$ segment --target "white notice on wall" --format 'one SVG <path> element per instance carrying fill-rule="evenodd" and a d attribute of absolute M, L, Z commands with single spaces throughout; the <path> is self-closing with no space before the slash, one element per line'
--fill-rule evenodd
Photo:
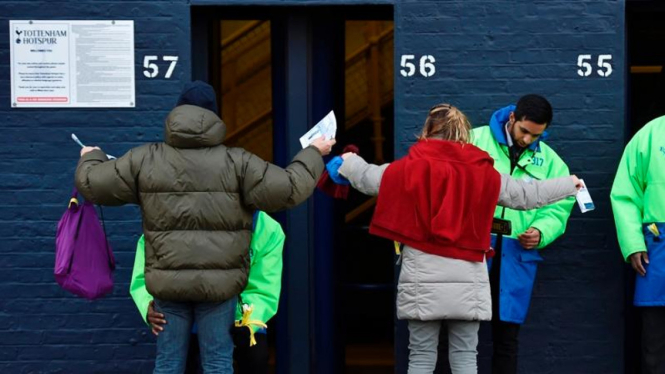
<path fill-rule="evenodd" d="M 11 105 L 18 108 L 35 107 L 135 107 L 134 48 L 134 21 L 10 21 L 11 79 Z"/>

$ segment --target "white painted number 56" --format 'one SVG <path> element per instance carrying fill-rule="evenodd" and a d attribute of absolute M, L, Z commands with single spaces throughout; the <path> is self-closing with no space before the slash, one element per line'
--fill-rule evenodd
<path fill-rule="evenodd" d="M 409 70 L 401 69 L 400 71 L 401 75 L 405 77 L 409 77 L 414 75 L 416 70 L 415 66 L 412 62 L 408 62 L 414 59 L 415 55 L 402 55 L 401 58 L 401 67 L 406 68 Z"/>
<path fill-rule="evenodd" d="M 430 77 L 434 75 L 436 71 L 435 65 L 434 64 L 436 60 L 433 56 L 429 55 L 425 55 L 420 58 L 419 69 L 420 74 L 424 77 Z M 410 77 L 416 74 L 416 68 L 415 64 L 411 61 L 415 59 L 415 55 L 402 55 L 400 63 L 401 67 L 400 74 L 404 77 Z"/>

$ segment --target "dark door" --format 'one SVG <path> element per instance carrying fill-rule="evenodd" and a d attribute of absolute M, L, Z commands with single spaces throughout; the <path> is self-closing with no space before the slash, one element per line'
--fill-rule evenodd
<path fill-rule="evenodd" d="M 387 26 L 349 24 L 350 19 L 362 19 L 364 14 L 392 19 L 392 7 L 269 7 L 262 6 L 213 7 L 192 7 L 193 60 L 194 78 L 211 81 L 218 91 L 222 117 L 229 128 L 229 145 L 241 146 L 280 166 L 285 166 L 301 148 L 299 138 L 330 111 L 336 111 L 338 145 L 332 153 L 340 153 L 344 144 L 351 142 L 363 145 L 363 155 L 370 161 L 392 160 L 392 22 Z M 294 373 L 393 372 L 392 360 L 385 361 L 386 353 L 372 348 L 381 346 L 387 349 L 388 357 L 392 357 L 393 303 L 392 255 L 390 243 L 384 243 L 383 260 L 369 255 L 367 224 L 372 209 L 365 204 L 360 210 L 366 218 L 353 216 L 347 225 L 348 212 L 356 212 L 367 199 L 352 198 L 351 202 L 335 200 L 316 190 L 313 198 L 293 209 L 274 215 L 281 223 L 286 233 L 281 299 L 278 313 L 269 324 L 268 333 L 274 370 L 278 373 Z M 365 268 L 365 274 L 375 274 L 379 263 L 389 278 L 373 281 L 349 275 L 350 261 Z M 358 300 L 371 301 L 383 300 L 372 321 L 354 310 L 362 310 Z M 350 47 L 346 36 L 350 27 L 355 38 L 357 29 L 371 29 L 364 42 Z M 386 54 L 381 56 L 369 45 L 374 36 L 380 36 Z M 373 353 L 384 360 L 378 371 L 372 369 L 372 360 L 365 359 Z M 358 338 L 366 335 L 373 338 L 363 345 L 357 345 Z M 372 66 L 389 75 L 390 79 L 380 78 Z M 354 75 L 349 79 L 350 69 L 362 70 L 361 76 Z M 363 322 L 371 329 L 362 331 L 354 327 Z M 348 366 L 346 355 L 360 358 Z M 367 249 L 354 254 L 348 247 L 351 242 L 357 244 L 352 250 Z M 353 103 L 351 112 L 345 109 L 350 99 Z M 376 90 L 378 80 L 383 82 L 383 89 Z M 373 89 L 376 93 L 370 97 L 368 92 Z"/>

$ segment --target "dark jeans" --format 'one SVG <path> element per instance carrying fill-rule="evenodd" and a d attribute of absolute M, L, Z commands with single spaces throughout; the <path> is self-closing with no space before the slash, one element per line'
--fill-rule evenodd
<path fill-rule="evenodd" d="M 234 356 L 236 367 L 235 373 L 240 374 L 264 374 L 268 373 L 269 354 L 267 336 L 265 333 L 255 333 L 255 339 L 257 344 L 251 347 L 249 345 L 249 331 L 246 327 L 240 328 L 233 327 L 232 332 L 235 347 L 234 352 Z M 195 334 L 192 334 L 192 338 L 188 355 L 185 374 L 203 374 L 200 363 L 198 340 Z"/>
<path fill-rule="evenodd" d="M 518 340 L 519 331 L 521 325 L 500 320 L 499 306 L 500 284 L 500 275 L 502 248 L 501 240 L 498 238 L 495 248 L 495 255 L 493 259 L 489 277 L 491 290 L 493 314 L 492 315 L 492 339 L 493 343 L 492 370 L 493 374 L 517 374 Z"/>
<path fill-rule="evenodd" d="M 665 307 L 640 307 L 642 316 L 642 344 L 643 374 L 665 374 Z"/>

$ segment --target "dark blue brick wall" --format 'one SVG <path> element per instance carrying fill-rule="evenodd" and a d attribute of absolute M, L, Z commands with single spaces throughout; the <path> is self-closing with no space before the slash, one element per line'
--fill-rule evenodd
<path fill-rule="evenodd" d="M 480 1 L 403 1 L 263 0 L 83 1 L 66 0 L 58 1 L 1 1 L 0 10 L 0 194 L 0 373 L 122 373 L 151 372 L 154 353 L 153 338 L 144 327 L 127 292 L 135 244 L 140 228 L 139 210 L 131 207 L 106 209 L 107 227 L 118 261 L 114 295 L 92 303 L 69 295 L 59 289 L 52 279 L 54 228 L 67 202 L 79 149 L 68 137 L 73 131 L 85 142 L 98 145 L 118 156 L 136 144 L 161 139 L 163 118 L 174 103 L 181 86 L 191 77 L 190 9 L 193 5 L 249 5 L 395 4 L 395 84 L 396 148 L 401 156 L 424 120 L 428 107 L 443 100 L 460 106 L 475 123 L 485 123 L 494 109 L 514 101 L 523 93 L 538 92 L 550 98 L 556 111 L 550 143 L 568 163 L 572 171 L 585 178 L 597 203 L 597 211 L 583 215 L 575 208 L 566 236 L 545 252 L 546 261 L 541 266 L 532 309 L 521 335 L 521 373 L 619 373 L 623 364 L 623 290 L 622 265 L 615 242 L 608 193 L 624 141 L 624 1 Z M 137 105 L 135 109 L 10 109 L 8 23 L 9 19 L 134 19 Z M 142 73 L 142 57 L 149 54 L 181 56 L 172 79 L 146 79 Z M 436 74 L 428 79 L 418 75 L 406 79 L 398 74 L 401 54 L 430 55 L 436 57 Z M 613 75 L 608 78 L 577 76 L 577 55 L 593 54 L 594 71 L 597 54 L 612 54 Z M 487 365 L 484 345 L 481 365 Z"/>
<path fill-rule="evenodd" d="M 542 252 L 546 260 L 540 267 L 531 310 L 520 336 L 520 373 L 623 373 L 623 266 L 617 246 L 608 195 L 624 142 L 624 59 L 624 1 L 547 1 L 405 1 L 397 3 L 395 13 L 395 65 L 398 70 L 401 54 L 432 55 L 436 58 L 437 73 L 428 79 L 418 75 L 408 78 L 396 74 L 396 148 L 399 155 L 404 153 L 422 124 L 429 107 L 440 102 L 451 102 L 467 113 L 474 124 L 485 124 L 495 109 L 514 102 L 525 93 L 539 93 L 550 99 L 555 111 L 549 143 L 565 160 L 572 171 L 585 179 L 597 206 L 596 211 L 582 215 L 576 205 L 565 236 Z M 591 54 L 595 73 L 586 79 L 577 75 L 577 58 L 578 54 Z M 612 54 L 613 74 L 606 79 L 595 74 L 598 54 Z M 481 342 L 481 372 L 487 372 L 489 347 Z M 489 331 L 482 331 L 483 342 L 487 341 Z"/>
<path fill-rule="evenodd" d="M 118 265 L 115 277 L 116 284 L 112 295 L 99 301 L 90 302 L 70 295 L 60 289 L 53 278 L 55 227 L 65 208 L 73 186 L 73 176 L 80 148 L 68 137 L 74 131 L 84 143 L 99 145 L 111 154 L 120 155 L 143 142 L 162 139 L 164 116 L 174 104 L 183 84 L 191 76 L 190 17 L 190 6 L 184 1 L 1 1 L 0 7 L 0 131 L 4 136 L 0 151 L 0 326 L 0 373 L 151 373 L 155 349 L 153 337 L 145 327 L 128 293 L 135 244 L 141 229 L 139 210 L 135 207 L 104 209 L 108 230 Z M 135 20 L 136 109 L 10 109 L 9 20 L 100 19 Z M 158 78 L 149 80 L 143 76 L 143 55 L 180 55 L 178 64 L 171 79 Z M 163 72 L 167 65 L 159 65 Z"/>

